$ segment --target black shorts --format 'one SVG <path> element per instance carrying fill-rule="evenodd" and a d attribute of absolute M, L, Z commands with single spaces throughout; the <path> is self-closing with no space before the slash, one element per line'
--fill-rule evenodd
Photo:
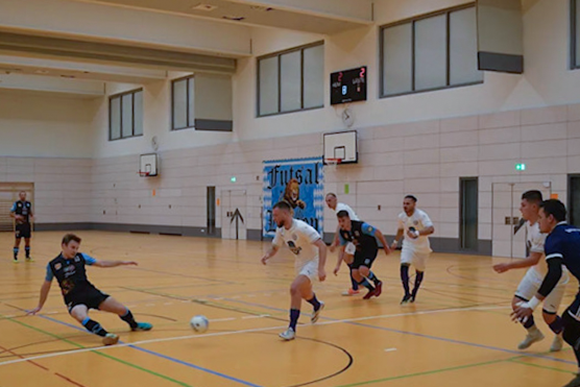
<path fill-rule="evenodd" d="M 86 290 L 77 295 L 73 295 L 65 300 L 69 313 L 76 305 L 84 305 L 91 309 L 99 309 L 99 305 L 109 297 L 109 295 L 103 293 L 95 288 L 91 288 L 93 289 Z"/>
<path fill-rule="evenodd" d="M 365 266 L 371 269 L 372 265 L 378 254 L 378 249 L 376 250 L 360 250 L 362 251 L 357 250 L 355 253 L 353 263 L 350 265 L 352 269 L 357 269 L 361 266 Z"/>
<path fill-rule="evenodd" d="M 569 314 L 576 320 L 580 322 L 580 293 L 578 294 L 577 294 L 572 304 L 568 307 L 564 313 L 564 314 L 568 313 Z"/>
<path fill-rule="evenodd" d="M 21 224 L 16 224 L 15 229 L 15 237 L 18 238 L 30 238 L 31 236 L 31 227 L 30 223 L 23 223 Z"/>

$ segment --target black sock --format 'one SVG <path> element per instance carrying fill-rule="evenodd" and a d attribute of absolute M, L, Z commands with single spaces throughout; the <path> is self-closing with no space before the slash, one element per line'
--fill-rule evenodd
<path fill-rule="evenodd" d="M 19 251 L 19 248 L 18 247 L 14 247 L 13 250 L 14 259 L 17 259 Z"/>
<path fill-rule="evenodd" d="M 352 272 L 353 270 L 350 264 L 349 263 L 350 274 L 351 284 L 351 288 L 356 291 L 359 287 L 358 288 L 358 283 L 354 278 Z"/>
<path fill-rule="evenodd" d="M 408 275 L 409 269 L 409 265 L 403 264 L 400 267 L 400 274 L 403 287 L 405 292 L 405 296 L 406 296 L 410 295 L 409 282 L 409 273 Z"/>
<path fill-rule="evenodd" d="M 420 271 L 416 271 L 416 274 L 414 287 L 412 293 L 412 297 L 415 298 L 418 291 L 420 287 L 424 277 L 424 272 Z"/>
<path fill-rule="evenodd" d="M 361 285 L 367 288 L 368 290 L 373 291 L 375 288 L 369 283 L 367 279 L 363 277 L 363 280 L 359 282 L 359 285 Z"/>
<path fill-rule="evenodd" d="M 314 311 L 317 311 L 320 307 L 320 303 L 317 299 L 315 293 L 313 293 L 313 298 L 309 300 L 305 300 L 308 302 L 314 307 Z"/>
<path fill-rule="evenodd" d="M 132 329 L 137 327 L 138 325 L 133 316 L 130 310 L 127 309 L 127 311 L 125 315 L 119 317 L 124 321 L 127 322 Z"/>
<path fill-rule="evenodd" d="M 574 318 L 569 315 L 569 308 L 563 314 L 562 318 L 564 327 L 563 332 L 563 338 L 565 342 L 572 346 L 577 360 L 580 368 L 580 322 L 576 321 Z"/>
<path fill-rule="evenodd" d="M 296 327 L 300 314 L 300 310 L 298 309 L 290 309 L 290 323 L 289 327 L 296 331 Z"/>
<path fill-rule="evenodd" d="M 25 248 L 25 252 L 26 258 L 30 258 L 30 246 L 26 246 Z"/>
<path fill-rule="evenodd" d="M 522 323 L 524 327 L 524 328 L 528 329 L 532 328 L 535 324 L 534 318 L 533 315 L 530 315 L 525 322 Z"/>
<path fill-rule="evenodd" d="M 82 325 L 90 332 L 102 337 L 106 336 L 108 332 L 104 329 L 103 329 L 99 323 L 87 317 L 84 321 L 83 319 Z"/>
<path fill-rule="evenodd" d="M 378 278 L 373 272 L 369 270 L 369 274 L 367 278 L 372 281 L 375 285 L 375 286 L 380 282 L 381 282 Z"/>
<path fill-rule="evenodd" d="M 556 319 L 551 323 L 549 325 L 550 329 L 556 334 L 560 334 L 562 332 L 563 328 L 563 319 L 556 315 Z"/>

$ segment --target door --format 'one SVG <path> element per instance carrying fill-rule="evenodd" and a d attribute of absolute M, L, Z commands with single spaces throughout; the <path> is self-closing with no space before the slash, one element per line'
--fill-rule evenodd
<path fill-rule="evenodd" d="M 242 189 L 236 190 L 221 190 L 221 223 L 222 239 L 235 239 L 243 240 L 247 239 L 247 221 L 246 217 L 247 213 L 246 209 L 247 203 L 246 190 Z"/>
<path fill-rule="evenodd" d="M 568 217 L 570 224 L 576 225 L 580 225 L 580 175 L 568 175 Z"/>
<path fill-rule="evenodd" d="M 478 180 L 477 176 L 472 178 L 460 178 L 460 241 L 462 250 L 473 251 L 478 251 Z"/>
<path fill-rule="evenodd" d="M 525 191 L 532 190 L 539 190 L 543 195 L 544 199 L 550 198 L 551 192 L 551 182 L 533 182 L 531 183 L 492 183 L 492 253 L 494 256 L 518 258 L 524 258 L 527 256 L 526 247 L 526 242 L 525 227 L 521 227 L 523 223 L 520 210 L 521 196 Z"/>

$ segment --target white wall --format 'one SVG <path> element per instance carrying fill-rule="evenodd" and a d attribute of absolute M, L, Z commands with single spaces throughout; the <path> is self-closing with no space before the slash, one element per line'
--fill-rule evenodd
<path fill-rule="evenodd" d="M 93 134 L 92 121 L 94 113 L 92 101 L 71 97 L 67 98 L 54 93 L 27 92 L 15 91 L 1 91 L 0 96 L 0 156 L 35 157 L 62 157 L 93 158 Z"/>

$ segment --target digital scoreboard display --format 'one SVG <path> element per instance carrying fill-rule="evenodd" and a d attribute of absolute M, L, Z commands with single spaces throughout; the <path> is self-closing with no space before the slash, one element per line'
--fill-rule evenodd
<path fill-rule="evenodd" d="M 359 101 L 363 101 L 367 99 L 367 67 L 363 66 L 358 68 L 336 72 L 331 74 L 331 105 Z"/>

